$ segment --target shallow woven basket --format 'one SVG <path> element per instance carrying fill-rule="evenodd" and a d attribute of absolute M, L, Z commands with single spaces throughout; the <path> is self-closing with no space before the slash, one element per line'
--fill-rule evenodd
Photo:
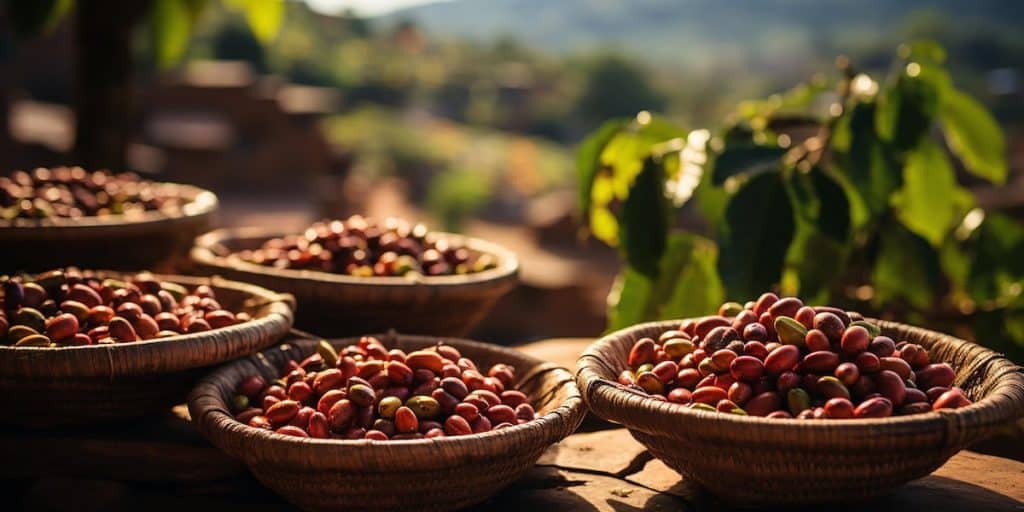
<path fill-rule="evenodd" d="M 295 296 L 298 306 L 296 327 L 326 336 L 348 336 L 395 329 L 400 332 L 441 336 L 463 336 L 485 316 L 499 299 L 517 284 L 518 261 L 514 254 L 501 246 L 482 240 L 454 234 L 445 235 L 473 250 L 491 254 L 498 260 L 497 268 L 473 274 L 422 277 L 414 281 L 403 277 L 359 277 L 316 271 L 280 269 L 249 263 L 225 256 L 235 251 L 258 248 L 267 240 L 283 234 L 259 229 L 217 230 L 198 238 L 190 256 L 199 273 L 217 275 L 252 283 Z"/>
<path fill-rule="evenodd" d="M 132 270 L 169 267 L 175 258 L 185 258 L 195 237 L 207 230 L 218 204 L 216 196 L 211 192 L 189 185 L 167 184 L 174 192 L 190 200 L 179 213 L 171 214 L 158 211 L 148 211 L 132 217 L 120 215 L 74 219 L 65 218 L 0 220 L 0 245 L 5 249 L 0 252 L 0 272 L 29 271 L 40 271 L 62 266 L 75 265 L 85 268 L 105 268 Z"/>
<path fill-rule="evenodd" d="M 616 385 L 617 375 L 627 368 L 628 353 L 634 342 L 642 337 L 653 337 L 681 323 L 676 321 L 643 324 L 612 333 L 589 347 L 578 361 L 577 381 L 589 406 L 596 415 L 621 424 L 656 457 L 687 478 L 697 482 L 726 501 L 747 505 L 810 504 L 872 498 L 911 480 L 926 476 L 963 448 L 993 433 L 999 426 L 1024 415 L 1024 375 L 1022 369 L 989 349 L 939 333 L 897 323 L 874 320 L 890 338 L 921 344 L 929 349 L 932 360 L 947 362 L 957 370 L 956 382 L 975 403 L 960 409 L 875 420 L 781 420 L 706 412 L 648 398 L 645 394 L 624 389 Z"/>
<path fill-rule="evenodd" d="M 517 367 L 518 388 L 528 395 L 539 416 L 535 421 L 481 434 L 431 439 L 399 441 L 301 439 L 253 428 L 233 420 L 228 404 L 238 383 L 245 377 L 258 372 L 269 380 L 280 376 L 280 369 L 289 358 L 300 359 L 314 352 L 318 341 L 306 339 L 290 342 L 229 365 L 202 380 L 192 393 L 189 402 L 191 417 L 205 437 L 228 454 L 245 461 L 259 481 L 305 510 L 383 511 L 387 510 L 420 511 L 453 510 L 483 501 L 513 481 L 532 466 L 546 448 L 575 431 L 585 413 L 580 395 L 570 372 L 510 349 L 466 340 L 445 338 L 444 342 L 453 346 L 483 368 L 502 361 Z M 387 346 L 408 351 L 435 345 L 439 338 L 396 335 L 379 337 Z M 356 342 L 356 338 L 332 342 L 337 348 Z"/>
<path fill-rule="evenodd" d="M 0 346 L 0 412 L 0 423 L 30 427 L 109 422 L 159 412 L 184 401 L 190 388 L 213 365 L 251 354 L 276 342 L 288 332 L 293 320 L 292 299 L 259 287 L 220 279 L 157 275 L 157 279 L 193 286 L 208 284 L 214 289 L 218 302 L 231 311 L 245 311 L 253 315 L 253 320 L 224 328 L 162 339 L 119 344 L 53 348 Z M 121 277 L 117 272 L 97 272 L 100 276 Z"/>

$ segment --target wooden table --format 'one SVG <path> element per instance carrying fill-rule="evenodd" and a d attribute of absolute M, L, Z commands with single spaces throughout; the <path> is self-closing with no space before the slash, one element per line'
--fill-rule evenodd
<path fill-rule="evenodd" d="M 119 427 L 51 432 L 0 431 L 0 487 L 5 493 L 3 510 L 121 511 L 206 510 L 259 512 L 294 509 L 252 478 L 244 466 L 210 446 L 189 425 L 185 408 L 180 405 L 161 418 L 139 421 Z M 473 510 L 483 511 L 554 510 L 567 512 L 618 511 L 728 510 L 722 504 L 657 461 L 623 429 L 589 419 L 577 433 L 547 451 L 536 465 L 518 482 Z M 843 504 L 835 509 L 855 511 L 1024 511 L 1024 463 L 964 450 L 932 475 L 903 486 L 883 499 L 861 504 Z M 546 340 L 521 347 L 526 353 L 571 366 L 588 340 Z"/>

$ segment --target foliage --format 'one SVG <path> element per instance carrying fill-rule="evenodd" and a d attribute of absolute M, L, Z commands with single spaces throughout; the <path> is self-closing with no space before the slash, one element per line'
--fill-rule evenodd
<path fill-rule="evenodd" d="M 194 27 L 209 4 L 204 0 L 151 0 L 147 12 L 147 22 L 150 48 L 158 64 L 164 68 L 179 62 L 187 51 Z M 7 7 L 15 31 L 21 38 L 27 38 L 50 31 L 74 8 L 75 0 L 7 0 Z M 284 1 L 258 0 L 223 0 L 231 9 L 242 14 L 256 38 L 265 44 L 273 40 L 281 25 L 285 8 Z"/>
<path fill-rule="evenodd" d="M 952 153 L 966 172 L 997 185 L 1006 181 L 1005 143 L 999 126 L 983 106 L 953 85 L 945 66 L 945 51 L 936 43 L 923 41 L 901 46 L 888 76 L 881 83 L 839 58 L 841 76 L 828 86 L 820 79 L 767 99 L 742 103 L 720 132 L 701 147 L 681 143 L 684 131 L 643 112 L 633 121 L 612 120 L 582 143 L 578 161 L 581 213 L 596 237 L 619 248 L 626 266 L 610 298 L 610 328 L 644 320 L 675 317 L 716 294 L 747 301 L 768 288 L 913 321 L 948 324 L 952 318 L 970 325 L 978 333 L 992 333 L 992 321 L 1016 327 L 1024 313 L 1021 285 L 1024 275 L 1024 228 L 1016 221 L 977 208 L 969 191 L 958 183 Z M 692 196 L 707 221 L 713 242 L 695 233 L 674 233 L 661 206 L 677 186 L 679 172 L 696 163 L 706 172 L 692 171 L 691 186 L 678 206 Z M 711 258 L 716 271 L 702 275 L 703 290 L 679 283 L 680 266 L 690 272 Z M 1020 355 L 1024 343 L 1021 329 L 1007 328 L 1003 340 L 981 340 Z M 677 310 L 673 300 L 681 295 L 691 302 Z M 642 239 L 622 235 L 643 229 Z M 644 207 L 627 207 L 639 196 Z M 651 186 L 651 176 L 656 176 L 664 185 Z M 684 235 L 689 245 L 675 241 Z"/>
<path fill-rule="evenodd" d="M 474 208 L 452 207 L 457 217 L 477 212 L 482 206 L 499 208 L 503 205 L 573 187 L 572 156 L 567 148 L 540 138 L 522 136 L 485 128 L 474 127 L 427 115 L 401 115 L 399 111 L 378 107 L 363 106 L 348 113 L 332 116 L 323 121 L 321 127 L 326 138 L 332 145 L 353 154 L 356 163 L 353 172 L 371 179 L 384 176 L 398 176 L 410 184 L 409 192 L 413 201 L 423 200 L 437 214 L 444 215 L 450 201 L 463 202 L 463 198 L 444 192 L 459 188 L 451 182 L 468 181 L 474 199 L 464 200 L 474 204 Z M 476 204 L 476 184 L 485 183 L 484 191 L 485 205 Z M 453 217 L 455 225 L 463 219 Z M 444 200 L 435 199 L 439 193 Z"/>

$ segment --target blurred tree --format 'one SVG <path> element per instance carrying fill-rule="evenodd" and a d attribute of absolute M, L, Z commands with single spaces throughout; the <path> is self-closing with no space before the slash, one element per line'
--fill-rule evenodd
<path fill-rule="evenodd" d="M 187 50 L 193 27 L 207 4 L 202 0 L 90 0 L 77 2 L 73 0 L 5 0 L 5 7 L 17 35 L 23 39 L 49 32 L 71 12 L 75 26 L 76 75 L 75 94 L 76 131 L 75 152 L 78 164 L 90 168 L 123 169 L 134 99 L 132 80 L 134 69 L 132 54 L 135 29 L 143 20 L 147 21 L 151 50 L 159 66 L 167 67 L 177 63 Z M 243 14 L 254 35 L 264 43 L 276 36 L 283 16 L 285 2 L 272 0 L 224 0 L 229 7 Z"/>
<path fill-rule="evenodd" d="M 666 104 L 666 98 L 651 85 L 649 76 L 645 69 L 621 56 L 613 55 L 604 55 L 599 57 L 586 68 L 584 91 L 578 105 L 580 117 L 592 127 L 607 118 L 629 116 L 640 110 L 662 111 Z"/>

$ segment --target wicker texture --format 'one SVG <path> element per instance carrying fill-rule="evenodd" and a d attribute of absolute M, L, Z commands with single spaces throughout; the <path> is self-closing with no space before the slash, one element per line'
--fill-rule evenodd
<path fill-rule="evenodd" d="M 208 229 L 218 204 L 216 196 L 211 192 L 187 185 L 176 185 L 177 193 L 191 200 L 179 214 L 171 215 L 157 211 L 149 211 L 129 220 L 125 216 L 85 217 L 80 219 L 58 218 L 37 220 L 31 219 L 0 220 L 0 245 L 6 249 L 0 252 L 0 272 L 29 271 L 41 271 L 56 267 L 75 265 L 85 268 L 108 268 L 124 270 L 150 269 L 168 266 L 177 258 L 185 257 L 195 237 Z"/>
<path fill-rule="evenodd" d="M 159 412 L 184 401 L 191 386 L 210 366 L 251 354 L 273 344 L 288 332 L 293 319 L 293 299 L 255 286 L 218 279 L 157 275 L 158 279 L 193 286 L 208 284 L 214 289 L 219 302 L 232 311 L 248 311 L 254 320 L 224 328 L 163 339 L 119 344 L 53 348 L 0 346 L 0 411 L 0 423 L 34 427 L 107 422 Z M 122 277 L 114 272 L 100 272 L 101 276 Z"/>
<path fill-rule="evenodd" d="M 521 425 L 482 434 L 421 440 L 393 441 L 299 439 L 245 426 L 232 418 L 228 404 L 240 380 L 259 371 L 267 380 L 276 378 L 288 358 L 301 358 L 314 352 L 318 341 L 306 339 L 290 342 L 232 364 L 203 379 L 193 391 L 188 405 L 193 420 L 205 437 L 228 454 L 245 461 L 259 481 L 305 510 L 436 511 L 460 508 L 483 501 L 527 471 L 547 447 L 574 432 L 585 413 L 580 395 L 570 372 L 515 351 L 472 341 L 447 338 L 443 340 L 484 368 L 500 361 L 516 366 L 520 386 L 538 412 L 538 419 Z M 386 345 L 408 351 L 435 345 L 439 338 L 397 335 L 380 337 Z M 338 348 L 355 342 L 355 338 L 333 342 Z"/>
<path fill-rule="evenodd" d="M 928 475 L 959 450 L 991 434 L 1002 425 L 1024 415 L 1024 374 L 1020 368 L 991 350 L 939 333 L 892 322 L 876 321 L 886 335 L 928 347 L 932 360 L 950 363 L 957 372 L 956 382 L 975 403 L 961 409 L 874 420 L 781 420 L 706 412 L 648 398 L 645 394 L 617 387 L 617 375 L 628 367 L 626 361 L 632 344 L 641 337 L 656 337 L 680 321 L 644 324 L 612 333 L 590 346 L 578 361 L 577 381 L 590 408 L 598 416 L 621 424 L 656 457 L 687 478 L 696 481 L 727 501 L 747 505 L 809 504 L 871 498 L 911 480 Z"/>
<path fill-rule="evenodd" d="M 400 277 L 359 277 L 316 271 L 280 269 L 224 258 L 230 252 L 258 247 L 267 240 L 282 235 L 259 229 L 217 230 L 198 238 L 192 253 L 192 262 L 199 273 L 224 277 L 252 283 L 296 296 L 298 307 L 296 326 L 326 336 L 348 336 L 395 329 L 400 332 L 444 336 L 463 336 L 486 315 L 498 300 L 517 284 L 518 262 L 513 253 L 497 245 L 478 239 L 449 234 L 452 240 L 471 249 L 491 254 L 498 260 L 498 267 L 484 272 L 462 275 L 423 277 L 415 281 Z"/>

